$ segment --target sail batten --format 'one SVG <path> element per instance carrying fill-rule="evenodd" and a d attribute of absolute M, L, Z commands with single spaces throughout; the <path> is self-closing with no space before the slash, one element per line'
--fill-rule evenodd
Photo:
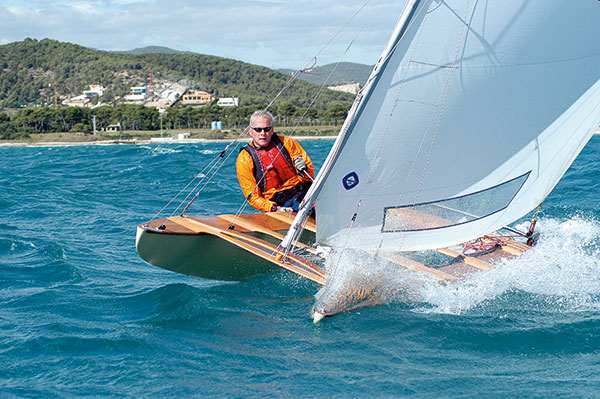
<path fill-rule="evenodd" d="M 410 22 L 405 21 L 402 42 L 390 41 L 385 61 L 376 66 L 376 80 L 356 108 L 345 134 L 334 146 L 309 200 L 317 203 L 317 241 L 327 244 L 342 243 L 367 249 L 386 248 L 397 250 L 431 249 L 455 244 L 489 233 L 516 220 L 537 206 L 550 192 L 600 124 L 600 68 L 600 45 L 597 22 L 600 17 L 600 2 L 541 0 L 520 1 L 508 8 L 502 1 L 476 2 L 464 0 L 444 0 L 443 7 L 429 1 L 409 3 Z"/>

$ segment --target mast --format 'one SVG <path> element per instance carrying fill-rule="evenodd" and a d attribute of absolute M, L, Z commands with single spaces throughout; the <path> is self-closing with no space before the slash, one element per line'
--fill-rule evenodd
<path fill-rule="evenodd" d="M 321 187 L 353 129 L 356 121 L 376 86 L 382 73 L 385 69 L 391 55 L 406 32 L 417 14 L 418 6 L 427 4 L 432 0 L 409 0 L 388 42 L 372 72 L 371 73 L 366 85 L 356 98 L 341 128 L 337 138 L 323 165 L 306 195 L 297 214 L 280 246 L 286 252 L 290 250 L 292 244 L 301 233 L 303 224 L 309 216 L 310 212 Z"/>

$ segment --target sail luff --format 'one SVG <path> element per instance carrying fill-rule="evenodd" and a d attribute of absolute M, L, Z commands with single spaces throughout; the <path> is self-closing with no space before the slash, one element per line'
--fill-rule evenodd
<path fill-rule="evenodd" d="M 387 65 L 391 55 L 395 50 L 399 41 L 400 41 L 410 26 L 418 10 L 420 5 L 424 6 L 420 9 L 424 10 L 431 0 L 410 0 L 407 4 L 391 36 L 378 61 L 372 71 L 366 85 L 356 98 L 341 128 L 337 138 L 323 165 L 314 180 L 301 205 L 301 207 L 285 237 L 280 245 L 280 247 L 288 251 L 292 244 L 299 235 L 302 229 L 303 222 L 308 218 L 316 197 L 319 192 L 321 187 L 353 129 L 356 121 L 370 96 L 377 84 L 381 75 Z"/>

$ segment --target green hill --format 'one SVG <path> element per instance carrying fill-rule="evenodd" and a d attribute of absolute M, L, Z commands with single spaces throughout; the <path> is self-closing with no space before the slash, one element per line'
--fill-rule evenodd
<path fill-rule="evenodd" d="M 42 40 L 26 39 L 20 42 L 15 42 L 0 46 L 0 106 L 20 106 L 30 104 L 53 104 L 54 87 L 60 99 L 78 95 L 91 84 L 99 84 L 107 88 L 102 102 L 110 102 L 113 98 L 126 94 L 131 86 L 146 85 L 148 81 L 148 70 L 152 68 L 153 78 L 185 82 L 188 86 L 205 90 L 219 97 L 239 97 L 241 105 L 268 104 L 289 79 L 289 75 L 263 67 L 225 58 L 191 53 L 172 53 L 156 52 L 137 54 L 119 53 L 95 50 L 74 44 L 47 39 Z M 307 107 L 318 88 L 307 82 L 297 79 L 278 100 L 282 102 L 288 102 L 300 107 Z M 336 102 L 349 107 L 354 96 L 325 89 L 315 104 L 317 109 L 326 109 Z"/>
<path fill-rule="evenodd" d="M 374 66 L 362 64 L 346 62 L 342 62 L 337 65 L 335 63 L 321 66 L 316 66 L 306 73 L 300 73 L 297 78 L 314 84 L 321 85 L 328 79 L 327 84 L 328 86 L 351 83 L 360 83 L 362 86 L 366 82 Z M 288 75 L 292 74 L 294 71 L 290 69 L 279 69 L 277 70 Z"/>

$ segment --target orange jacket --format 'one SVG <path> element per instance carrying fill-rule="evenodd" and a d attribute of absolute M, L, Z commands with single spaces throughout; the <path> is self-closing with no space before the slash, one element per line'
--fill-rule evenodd
<path fill-rule="evenodd" d="M 278 187 L 268 189 L 263 193 L 260 189 L 254 176 L 254 163 L 250 155 L 247 151 L 243 150 L 239 154 L 236 163 L 237 174 L 240 185 L 245 196 L 253 207 L 264 212 L 269 212 L 276 203 L 270 199 L 278 192 L 290 189 L 301 183 L 311 180 L 303 176 L 295 175 L 285 181 Z M 314 167 L 308 155 L 296 140 L 288 137 L 279 136 L 292 159 L 301 156 L 307 165 L 307 172 L 313 179 L 314 175 Z M 250 145 L 255 147 L 251 141 Z"/>

